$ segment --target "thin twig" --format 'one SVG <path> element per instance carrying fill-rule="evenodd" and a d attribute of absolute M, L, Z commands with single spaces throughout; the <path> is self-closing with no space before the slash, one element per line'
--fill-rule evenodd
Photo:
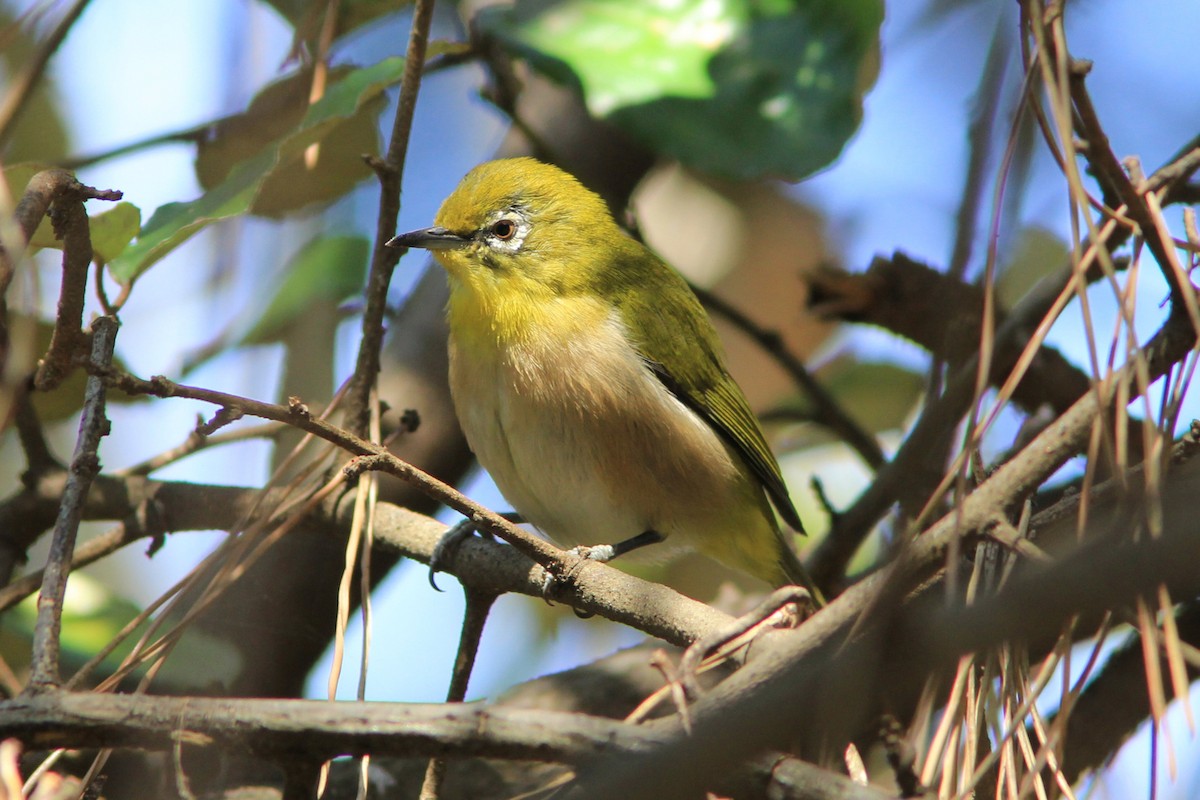
<path fill-rule="evenodd" d="M 483 592 L 464 586 L 466 604 L 458 648 L 447 696 L 447 703 L 459 703 L 465 699 L 470 677 L 473 670 L 485 624 L 491 608 L 497 598 L 494 593 Z M 418 800 L 438 800 L 445 775 L 447 763 L 444 758 L 434 757 L 429 760 Z"/>
<path fill-rule="evenodd" d="M 435 0 L 418 0 L 415 7 L 398 102 L 387 152 L 383 160 L 373 159 L 369 162 L 376 172 L 380 183 L 380 202 L 362 325 L 363 333 L 353 378 L 350 384 L 345 405 L 347 428 L 362 436 L 367 430 L 370 389 L 375 383 L 379 371 L 388 289 L 393 271 L 403 251 L 385 246 L 395 235 L 405 159 L 422 74 Z"/>
<path fill-rule="evenodd" d="M 111 473 L 118 476 L 146 475 L 193 454 L 212 447 L 259 438 L 268 439 L 275 439 L 288 428 L 280 422 L 270 422 L 215 434 L 205 434 L 200 431 L 201 426 L 206 424 L 202 420 L 181 444 L 139 463 Z"/>
<path fill-rule="evenodd" d="M 88 378 L 80 431 L 52 540 L 38 603 L 38 611 L 32 651 L 30 689 L 36 692 L 56 687 L 59 681 L 59 638 L 63 600 L 76 538 L 83 511 L 83 505 L 93 480 L 100 468 L 98 453 L 100 439 L 109 432 L 109 423 L 105 415 L 106 382 L 95 374 Z M 92 325 L 93 343 L 91 360 L 95 368 L 104 369 L 110 367 L 119 323 L 113 317 L 99 317 Z"/>
<path fill-rule="evenodd" d="M 453 508 L 476 522 L 480 529 L 502 538 L 541 565 L 559 574 L 566 574 L 580 559 L 562 551 L 540 538 L 528 533 L 434 477 L 394 456 L 381 445 L 370 442 L 312 415 L 306 405 L 297 398 L 291 398 L 289 405 L 267 403 L 227 393 L 174 383 L 162 376 L 154 376 L 148 381 L 109 368 L 100 370 L 107 383 L 131 394 L 143 394 L 161 397 L 185 397 L 241 410 L 247 414 L 290 424 L 315 435 L 361 458 L 347 467 L 351 472 L 374 469 L 385 471 L 405 481 L 430 497 Z"/>
<path fill-rule="evenodd" d="M 1173 243 L 1163 240 L 1145 199 L 1133 183 L 1113 151 L 1087 91 L 1085 78 L 1091 67 L 1090 62 L 1071 60 L 1069 87 L 1080 125 L 1080 132 L 1086 144 L 1084 152 L 1102 184 L 1116 195 L 1125 206 L 1125 212 L 1140 228 L 1147 245 L 1151 249 L 1175 300 L 1180 302 L 1187 294 L 1178 272 L 1171 269 Z"/>

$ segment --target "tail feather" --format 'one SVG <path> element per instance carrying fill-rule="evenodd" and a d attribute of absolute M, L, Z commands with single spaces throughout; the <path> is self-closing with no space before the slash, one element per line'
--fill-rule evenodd
<path fill-rule="evenodd" d="M 786 582 L 806 589 L 810 594 L 816 607 L 820 608 L 826 606 L 826 600 L 820 589 L 816 584 L 799 558 L 785 540 L 785 533 L 779 537 L 780 550 L 778 563 Z"/>

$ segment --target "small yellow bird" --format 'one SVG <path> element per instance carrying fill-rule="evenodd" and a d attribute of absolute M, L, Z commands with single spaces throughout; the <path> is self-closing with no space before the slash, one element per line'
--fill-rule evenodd
<path fill-rule="evenodd" d="M 802 584 L 819 597 L 785 538 L 770 505 L 798 532 L 804 531 L 773 456 L 743 394 L 727 370 L 718 338 L 698 299 L 678 273 L 619 228 L 602 199 L 563 170 L 527 157 L 488 162 L 472 170 L 442 205 L 433 227 L 398 235 L 388 245 L 429 249 L 449 274 L 450 384 L 457 415 L 471 448 L 509 502 L 526 520 L 559 543 L 608 543 L 579 550 L 602 562 L 654 542 L 689 547 L 774 585 Z"/>

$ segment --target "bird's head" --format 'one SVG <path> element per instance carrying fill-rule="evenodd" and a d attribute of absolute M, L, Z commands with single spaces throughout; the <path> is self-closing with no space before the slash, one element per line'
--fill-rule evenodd
<path fill-rule="evenodd" d="M 569 292 L 591 283 L 608 264 L 608 255 L 626 240 L 601 198 L 563 170 L 530 158 L 514 158 L 487 162 L 470 171 L 442 205 L 432 227 L 396 236 L 388 245 L 429 249 L 457 283 L 468 290 L 503 297 L 510 292 Z"/>

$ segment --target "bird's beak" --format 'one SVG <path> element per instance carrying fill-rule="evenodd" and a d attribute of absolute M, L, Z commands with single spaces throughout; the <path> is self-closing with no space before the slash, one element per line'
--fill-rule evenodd
<path fill-rule="evenodd" d="M 472 240 L 466 237 L 455 234 L 442 227 L 433 227 L 411 231 L 398 235 L 386 243 L 388 247 L 420 248 L 433 251 L 456 249 L 467 246 Z"/>

